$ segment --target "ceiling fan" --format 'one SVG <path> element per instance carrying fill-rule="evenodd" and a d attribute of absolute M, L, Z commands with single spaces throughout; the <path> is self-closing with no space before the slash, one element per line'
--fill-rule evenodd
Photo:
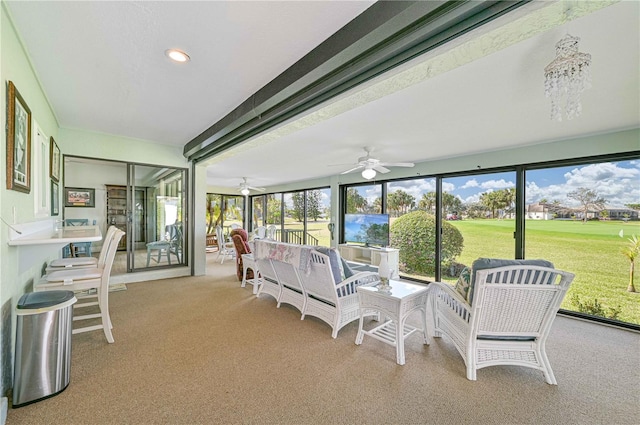
<path fill-rule="evenodd" d="M 387 173 L 391 171 L 387 167 L 412 167 L 416 164 L 408 162 L 399 162 L 395 163 L 389 162 L 383 162 L 378 159 L 371 157 L 372 147 L 364 147 L 366 154 L 365 156 L 358 158 L 358 160 L 354 167 L 340 174 L 345 174 L 353 172 L 357 170 L 363 169 L 362 173 L 362 177 L 366 179 L 371 179 L 376 176 L 376 172 Z"/>
<path fill-rule="evenodd" d="M 261 192 L 265 191 L 265 188 L 257 187 L 250 186 L 247 182 L 247 178 L 243 176 L 243 181 L 239 186 L 239 190 L 242 194 L 243 195 L 249 195 L 251 189 L 252 190 L 253 190 Z"/>

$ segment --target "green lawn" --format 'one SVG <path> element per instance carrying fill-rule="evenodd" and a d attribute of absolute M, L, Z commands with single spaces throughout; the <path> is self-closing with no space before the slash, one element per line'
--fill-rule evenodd
<path fill-rule="evenodd" d="M 640 223 L 636 222 L 625 223 L 618 221 L 591 221 L 584 223 L 578 221 L 542 220 L 528 220 L 526 224 L 525 239 L 525 256 L 530 259 L 541 258 L 552 261 L 557 268 L 576 273 L 568 295 L 563 302 L 562 309 L 577 310 L 577 306 L 572 303 L 572 294 L 578 294 L 583 303 L 597 299 L 606 309 L 619 307 L 621 312 L 617 319 L 640 325 L 640 293 L 631 293 L 626 291 L 629 281 L 630 262 L 620 251 L 628 244 L 627 238 L 633 234 L 640 235 Z M 450 223 L 459 229 L 464 238 L 464 249 L 458 261 L 469 266 L 477 257 L 497 257 L 514 258 L 514 220 L 464 220 Z M 640 265 L 634 273 L 635 288 L 640 292 Z M 622 229 L 623 237 L 618 236 Z"/>
<path fill-rule="evenodd" d="M 572 294 L 578 294 L 583 303 L 597 299 L 606 310 L 619 307 L 621 311 L 617 319 L 640 325 L 640 293 L 631 293 L 626 291 L 629 281 L 630 262 L 620 251 L 628 243 L 627 238 L 633 234 L 640 235 L 640 222 L 594 221 L 583 223 L 579 221 L 559 220 L 527 220 L 525 235 L 526 258 L 531 259 L 540 258 L 552 261 L 557 268 L 574 273 L 576 276 L 561 307 L 568 310 L 577 310 L 577 306 L 572 303 Z M 514 258 L 514 220 L 483 220 L 465 220 L 448 222 L 460 230 L 464 238 L 464 249 L 457 261 L 468 266 L 478 257 L 507 258 Z M 319 245 L 330 246 L 329 233 L 327 229 L 328 221 L 310 222 L 307 227 L 308 233 L 319 239 Z M 287 218 L 285 222 L 287 228 L 303 228 L 302 224 Z M 634 273 L 636 289 L 640 292 L 640 264 Z M 623 237 L 618 236 L 622 229 Z"/>

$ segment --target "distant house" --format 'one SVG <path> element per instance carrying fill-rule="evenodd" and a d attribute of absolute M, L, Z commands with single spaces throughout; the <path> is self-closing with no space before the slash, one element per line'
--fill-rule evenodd
<path fill-rule="evenodd" d="M 526 206 L 526 219 L 545 220 L 574 218 L 582 221 L 584 213 L 580 209 L 559 207 L 555 205 L 537 203 L 533 203 Z M 626 208 L 607 208 L 602 211 L 597 211 L 589 210 L 587 213 L 587 220 L 606 217 L 611 220 L 636 220 L 640 219 L 640 211 Z"/>
<path fill-rule="evenodd" d="M 526 218 L 528 219 L 545 220 L 549 220 L 554 218 L 554 213 L 551 212 L 546 204 L 537 203 L 533 203 L 526 206 Z"/>
<path fill-rule="evenodd" d="M 640 217 L 640 211 L 626 208 L 622 209 L 611 208 L 606 210 L 608 214 L 608 218 L 612 220 L 638 220 Z"/>

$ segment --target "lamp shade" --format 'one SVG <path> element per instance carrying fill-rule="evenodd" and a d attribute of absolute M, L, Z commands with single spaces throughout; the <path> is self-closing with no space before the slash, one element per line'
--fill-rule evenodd
<path fill-rule="evenodd" d="M 376 176 L 376 171 L 373 169 L 369 168 L 365 168 L 362 172 L 362 177 L 368 180 L 372 179 L 373 178 Z"/>

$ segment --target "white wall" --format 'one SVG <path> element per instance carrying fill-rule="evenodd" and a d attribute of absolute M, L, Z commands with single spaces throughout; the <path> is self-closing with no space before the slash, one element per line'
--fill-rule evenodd
<path fill-rule="evenodd" d="M 88 164 L 65 160 L 64 175 L 64 181 L 65 187 L 91 188 L 95 189 L 95 207 L 63 207 L 65 219 L 79 218 L 84 219 L 88 219 L 90 224 L 95 220 L 104 235 L 107 229 L 106 216 L 106 188 L 105 184 L 116 185 L 126 185 L 127 181 L 127 169 L 126 164 L 117 162 L 92 162 Z M 101 242 L 94 243 L 93 251 L 100 251 Z M 64 193 L 63 188 L 59 189 Z"/>
<path fill-rule="evenodd" d="M 91 132 L 60 128 L 54 111 L 40 85 L 35 71 L 6 10 L 5 2 L 0 1 L 0 97 L 2 104 L 0 111 L 0 122 L 6 123 L 7 82 L 12 81 L 31 110 L 32 116 L 46 135 L 55 139 L 63 155 L 69 155 L 184 168 L 188 168 L 188 162 L 182 154 L 182 147 L 158 145 L 152 142 Z M 60 254 L 58 249 L 42 246 L 37 249 L 26 249 L 8 245 L 9 235 L 8 227 L 0 221 L 0 397 L 12 386 L 14 348 L 15 344 L 15 306 L 20 296 L 31 290 L 33 282 L 40 278 L 43 265 Z M 108 183 L 125 183 L 118 171 L 104 169 L 97 173 L 82 173 L 67 169 L 68 181 L 61 181 L 59 186 L 61 215 L 63 206 L 62 199 L 63 187 L 96 187 L 96 208 L 68 208 L 66 218 L 83 217 L 104 221 L 104 204 L 101 209 L 97 202 L 104 202 L 103 184 Z M 53 217 L 35 218 L 34 189 L 29 194 L 6 189 L 6 173 L 2 172 L 2 181 L 0 185 L 0 217 L 10 224 L 32 223 L 36 221 L 52 221 Z M 6 151 L 6 132 L 0 130 L 0 151 L 4 155 Z M 36 181 L 33 177 L 33 157 L 32 153 L 32 184 Z M 34 129 L 32 123 L 32 144 Z M 99 191 L 98 181 L 102 187 Z"/>
<path fill-rule="evenodd" d="M 0 98 L 2 102 L 0 109 L 0 121 L 3 127 L 0 133 L 0 151 L 2 155 L 2 180 L 0 184 L 0 218 L 11 224 L 19 224 L 49 220 L 49 218 L 35 218 L 35 189 L 33 143 L 35 139 L 35 121 L 48 137 L 54 137 L 57 141 L 58 131 L 58 123 L 45 95 L 42 90 L 32 66 L 9 17 L 3 1 L 0 6 Z M 57 255 L 56 249 L 42 249 L 35 255 L 21 248 L 8 246 L 9 230 L 5 224 L 0 222 L 0 304 L 1 308 L 0 325 L 0 395 L 5 395 L 7 389 L 11 386 L 15 331 L 15 306 L 20 296 L 31 287 L 34 280 L 40 277 L 42 265 Z M 5 156 L 7 140 L 4 126 L 7 121 L 6 110 L 7 88 L 8 81 L 12 81 L 32 113 L 32 123 L 31 192 L 25 193 L 6 189 Z"/>

